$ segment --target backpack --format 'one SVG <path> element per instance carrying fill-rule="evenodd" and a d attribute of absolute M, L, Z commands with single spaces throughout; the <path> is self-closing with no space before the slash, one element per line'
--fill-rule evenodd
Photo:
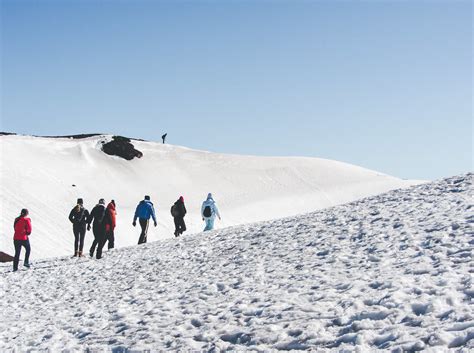
<path fill-rule="evenodd" d="M 171 214 L 174 218 L 179 216 L 179 212 L 176 206 L 177 205 L 173 205 L 170 210 Z"/>
<path fill-rule="evenodd" d="M 81 206 L 80 211 L 76 212 L 76 217 L 74 219 L 74 223 L 78 224 L 82 222 L 84 218 L 85 212 L 85 208 Z"/>
<path fill-rule="evenodd" d="M 203 211 L 203 216 L 206 217 L 211 217 L 212 215 L 212 211 L 211 206 L 207 205 L 207 207 L 206 205 Z"/>

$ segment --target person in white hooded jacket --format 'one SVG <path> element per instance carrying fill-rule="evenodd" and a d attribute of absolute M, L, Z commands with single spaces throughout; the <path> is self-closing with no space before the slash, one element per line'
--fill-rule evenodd
<path fill-rule="evenodd" d="M 219 211 L 211 193 L 209 193 L 206 200 L 202 203 L 201 212 L 202 220 L 205 221 L 205 226 L 204 231 L 208 231 L 213 229 L 214 227 L 214 223 L 216 216 L 221 220 L 221 217 Z"/>

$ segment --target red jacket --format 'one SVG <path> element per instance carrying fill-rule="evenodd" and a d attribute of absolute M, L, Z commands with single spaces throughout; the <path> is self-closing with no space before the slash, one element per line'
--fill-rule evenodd
<path fill-rule="evenodd" d="M 28 240 L 28 236 L 32 233 L 31 219 L 29 218 L 19 216 L 15 221 L 14 226 L 15 233 L 14 234 L 14 240 Z"/>
<path fill-rule="evenodd" d="M 115 229 L 116 225 L 116 213 L 115 206 L 112 202 L 108 204 L 107 209 L 108 214 L 109 212 L 109 217 L 107 218 L 106 229 L 107 232 Z"/>

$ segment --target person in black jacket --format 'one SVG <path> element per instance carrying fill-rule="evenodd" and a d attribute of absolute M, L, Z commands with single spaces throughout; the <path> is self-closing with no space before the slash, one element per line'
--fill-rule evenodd
<path fill-rule="evenodd" d="M 83 207 L 83 198 L 77 198 L 77 204 L 71 211 L 69 215 L 69 219 L 73 226 L 73 233 L 75 238 L 74 247 L 74 257 L 83 257 L 83 249 L 87 223 L 89 216 L 89 211 Z"/>
<path fill-rule="evenodd" d="M 183 196 L 180 196 L 180 197 L 174 204 L 171 208 L 171 213 L 174 219 L 175 229 L 174 235 L 177 237 L 182 234 L 186 230 L 186 226 L 184 220 L 184 216 L 185 216 L 187 212 L 186 208 L 184 204 L 184 200 Z"/>
<path fill-rule="evenodd" d="M 92 221 L 93 222 L 93 226 L 94 240 L 90 249 L 89 253 L 92 258 L 96 247 L 97 246 L 96 258 L 99 259 L 102 257 L 102 249 L 105 243 L 106 237 L 106 212 L 105 201 L 104 199 L 100 199 L 98 204 L 93 208 L 88 219 L 88 224 L 87 229 L 90 230 Z"/>
<path fill-rule="evenodd" d="M 166 133 L 162 135 L 163 144 L 165 144 L 166 136 L 167 138 L 167 133 Z"/>

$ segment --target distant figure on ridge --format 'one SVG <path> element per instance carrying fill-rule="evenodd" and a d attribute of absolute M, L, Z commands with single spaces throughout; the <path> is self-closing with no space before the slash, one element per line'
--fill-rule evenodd
<path fill-rule="evenodd" d="M 71 211 L 69 215 L 69 219 L 73 226 L 73 232 L 75 240 L 74 243 L 74 257 L 83 257 L 83 252 L 84 240 L 86 232 L 88 217 L 89 219 L 89 214 L 88 210 L 83 207 L 83 198 L 77 198 L 77 204 Z"/>
<path fill-rule="evenodd" d="M 165 144 L 166 136 L 167 138 L 167 133 L 163 134 L 165 135 L 162 135 L 163 144 Z"/>
<path fill-rule="evenodd" d="M 136 224 L 136 220 L 138 217 L 141 228 L 141 232 L 138 244 L 147 243 L 147 234 L 149 223 L 150 216 L 154 221 L 154 225 L 156 228 L 157 224 L 153 203 L 150 200 L 150 196 L 146 195 L 142 201 L 138 205 L 135 212 L 133 223 L 132 223 L 135 228 Z"/>
<path fill-rule="evenodd" d="M 29 213 L 27 209 L 22 209 L 19 217 L 16 218 L 14 222 L 14 241 L 15 253 L 13 265 L 13 271 L 17 271 L 18 269 L 19 260 L 22 246 L 25 247 L 26 254 L 25 252 L 24 266 L 28 268 L 30 267 L 29 258 L 31 249 L 29 240 L 29 236 L 32 231 L 31 219 L 27 217 Z"/>
<path fill-rule="evenodd" d="M 90 230 L 92 221 L 93 223 L 93 228 L 94 240 L 90 249 L 89 254 L 93 258 L 96 246 L 97 246 L 96 258 L 99 259 L 102 257 L 102 249 L 105 243 L 105 223 L 106 213 L 105 200 L 101 198 L 98 203 L 92 210 L 88 219 L 88 224 L 87 229 Z"/>
<path fill-rule="evenodd" d="M 184 220 L 184 216 L 185 216 L 187 212 L 186 208 L 184 204 L 184 198 L 185 197 L 181 196 L 180 197 L 174 204 L 171 208 L 171 214 L 174 218 L 175 230 L 174 234 L 176 238 L 177 237 L 182 234 L 186 230 L 186 226 Z"/>
<path fill-rule="evenodd" d="M 201 212 L 202 220 L 205 221 L 206 225 L 204 229 L 204 231 L 208 231 L 213 229 L 214 227 L 214 223 L 216 215 L 221 221 L 221 215 L 220 217 L 219 211 L 211 193 L 209 193 L 206 200 L 203 203 L 201 208 Z"/>
<path fill-rule="evenodd" d="M 113 249 L 114 247 L 114 230 L 116 226 L 116 205 L 114 200 L 110 200 L 112 201 L 108 204 L 106 211 L 105 224 L 105 242 L 109 241 L 108 242 L 108 249 Z"/>

